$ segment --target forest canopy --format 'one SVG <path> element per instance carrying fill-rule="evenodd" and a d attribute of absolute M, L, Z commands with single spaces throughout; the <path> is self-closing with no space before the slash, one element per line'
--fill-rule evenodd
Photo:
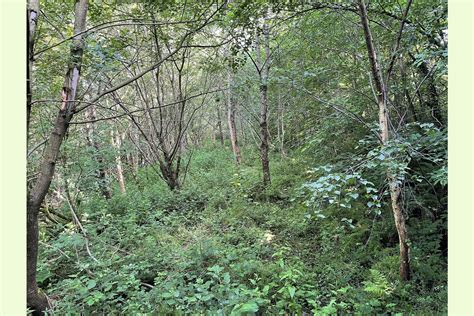
<path fill-rule="evenodd" d="M 27 303 L 29 313 L 68 315 L 111 314 L 140 315 L 163 314 L 222 315 L 447 314 L 447 64 L 448 34 L 446 1 L 423 0 L 291 1 L 261 0 L 210 1 L 168 0 L 118 1 L 108 0 L 28 0 L 27 143 Z"/>

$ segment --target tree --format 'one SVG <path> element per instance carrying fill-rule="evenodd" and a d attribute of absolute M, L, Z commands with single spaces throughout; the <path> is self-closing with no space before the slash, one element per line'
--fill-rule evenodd
<path fill-rule="evenodd" d="M 218 102 L 216 111 L 217 115 L 217 122 L 218 134 L 219 140 L 222 146 L 224 146 L 225 142 L 225 140 L 223 130 L 221 114 L 221 108 L 219 103 Z"/>
<path fill-rule="evenodd" d="M 120 191 L 121 193 L 125 193 L 126 192 L 125 181 L 123 173 L 123 171 L 121 153 L 121 149 L 122 139 L 124 138 L 125 134 L 121 135 L 119 132 L 112 129 L 111 134 L 111 142 L 116 151 L 116 167 L 117 177 L 119 184 Z"/>
<path fill-rule="evenodd" d="M 270 64 L 270 38 L 268 20 L 268 12 L 266 12 L 262 28 L 263 42 L 265 54 L 265 57 L 262 61 L 259 35 L 256 36 L 256 63 L 257 71 L 259 76 L 260 102 L 260 139 L 261 137 L 260 152 L 262 165 L 263 181 L 264 186 L 267 186 L 271 181 L 268 152 L 269 154 L 269 142 L 268 119 L 268 84 Z"/>
<path fill-rule="evenodd" d="M 86 19 L 88 7 L 88 0 L 77 0 L 75 3 L 75 11 L 74 34 L 76 36 L 72 41 L 70 53 L 70 60 L 66 74 L 63 88 L 61 92 L 62 101 L 53 130 L 49 138 L 44 157 L 41 164 L 40 174 L 32 190 L 28 192 L 27 206 L 27 305 L 39 313 L 44 311 L 48 307 L 48 302 L 46 298 L 43 294 L 39 293 L 36 278 L 36 270 L 38 250 L 38 214 L 42 203 L 48 191 L 54 173 L 56 162 L 60 148 L 67 130 L 76 108 L 76 95 L 79 82 L 85 43 L 83 33 L 86 28 Z"/>
<path fill-rule="evenodd" d="M 26 130 L 28 140 L 29 134 L 30 118 L 31 114 L 32 90 L 32 74 L 34 59 L 34 48 L 36 32 L 38 20 L 39 10 L 39 0 L 29 0 L 28 3 L 27 13 L 28 17 L 28 31 L 27 35 L 28 41 L 28 47 L 27 54 L 28 58 L 27 77 L 27 132 Z"/>
<path fill-rule="evenodd" d="M 235 98 L 232 85 L 233 85 L 233 75 L 229 70 L 228 77 L 228 90 L 226 94 L 227 95 L 228 113 L 228 122 L 230 137 L 232 148 L 236 161 L 237 165 L 240 165 L 242 160 L 240 148 L 239 146 L 236 125 L 236 102 Z"/>
<path fill-rule="evenodd" d="M 377 101 L 379 109 L 379 118 L 380 138 L 383 147 L 390 141 L 389 120 L 389 112 L 387 108 L 387 88 L 383 81 L 381 69 L 378 60 L 369 24 L 366 6 L 363 0 L 359 0 L 358 4 L 359 6 L 361 21 L 363 27 L 369 60 L 377 94 Z M 400 277 L 404 280 L 410 280 L 410 272 L 408 235 L 402 205 L 402 193 L 401 184 L 396 174 L 392 171 L 388 170 L 387 175 L 390 192 L 391 204 L 399 239 L 400 253 Z M 402 20 L 400 34 L 394 51 L 397 52 L 404 23 Z M 406 17 L 412 1 L 409 1 L 405 13 Z M 387 80 L 390 76 L 391 66 L 388 67 Z"/>

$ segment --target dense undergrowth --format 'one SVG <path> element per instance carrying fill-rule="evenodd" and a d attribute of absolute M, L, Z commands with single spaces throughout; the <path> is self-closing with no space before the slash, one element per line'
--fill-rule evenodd
<path fill-rule="evenodd" d="M 331 203 L 315 214 L 304 186 L 314 177 L 303 154 L 283 159 L 277 156 L 272 157 L 272 185 L 265 190 L 260 187 L 260 167 L 257 154 L 246 150 L 243 165 L 237 169 L 230 150 L 214 147 L 194 151 L 184 186 L 180 192 L 171 192 L 152 170 L 143 167 L 135 177 L 127 177 L 127 194 L 115 192 L 110 200 L 90 195 L 77 206 L 87 238 L 75 225 L 49 227 L 41 232 L 41 252 L 38 267 L 39 285 L 54 303 L 54 315 L 96 314 L 113 315 L 168 314 L 221 315 L 264 314 L 324 315 L 341 314 L 414 314 L 433 315 L 446 313 L 447 291 L 447 259 L 443 251 L 443 221 L 425 216 L 411 216 L 408 220 L 411 235 L 413 279 L 403 284 L 398 277 L 398 239 L 389 208 L 382 207 L 378 215 L 368 214 L 362 203 L 347 209 Z M 64 204 L 64 215 L 69 211 Z"/>

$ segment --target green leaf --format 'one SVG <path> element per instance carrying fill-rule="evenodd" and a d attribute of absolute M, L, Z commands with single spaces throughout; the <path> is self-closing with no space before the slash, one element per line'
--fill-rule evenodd
<path fill-rule="evenodd" d="M 230 277 L 229 273 L 225 272 L 227 273 L 224 273 L 223 278 L 225 284 L 229 284 L 230 282 Z"/>
<path fill-rule="evenodd" d="M 292 286 L 291 285 L 288 289 L 289 294 L 292 299 L 293 299 L 294 296 L 296 291 L 296 288 Z"/>
<path fill-rule="evenodd" d="M 353 199 L 357 199 L 359 196 L 359 194 L 357 193 L 350 193 L 347 195 L 353 198 Z"/>
<path fill-rule="evenodd" d="M 214 272 L 214 273 L 218 274 L 225 268 L 218 266 L 220 265 L 215 265 L 213 266 L 209 268 L 208 267 L 208 271 Z"/>
<path fill-rule="evenodd" d="M 239 312 L 235 314 L 241 313 L 250 312 L 257 312 L 259 308 L 258 309 L 258 305 L 254 302 L 249 302 L 242 305 L 242 306 L 235 311 L 233 312 Z"/>
<path fill-rule="evenodd" d="M 94 298 L 92 297 L 88 297 L 90 298 L 86 299 L 86 303 L 88 306 L 92 306 L 95 302 Z"/>
<path fill-rule="evenodd" d="M 95 287 L 96 285 L 96 281 L 94 280 L 90 280 L 86 283 L 88 284 L 86 285 L 88 289 L 91 289 Z"/>

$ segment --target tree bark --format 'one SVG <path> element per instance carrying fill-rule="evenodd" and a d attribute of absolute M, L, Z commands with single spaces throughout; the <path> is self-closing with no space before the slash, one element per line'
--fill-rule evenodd
<path fill-rule="evenodd" d="M 384 147 L 389 140 L 390 135 L 388 121 L 389 123 L 388 111 L 386 105 L 387 92 L 383 82 L 381 70 L 379 66 L 367 15 L 367 11 L 364 0 L 359 0 L 358 2 L 361 20 L 364 32 L 370 65 L 375 84 L 379 109 L 380 138 Z M 400 183 L 394 174 L 387 170 L 387 176 L 389 184 L 392 210 L 394 216 L 395 224 L 398 233 L 400 250 L 400 264 L 399 271 L 401 279 L 406 281 L 410 279 L 409 251 L 408 238 L 404 215 L 403 215 L 401 199 L 401 188 Z"/>
<path fill-rule="evenodd" d="M 224 137 L 222 125 L 221 112 L 221 110 L 218 104 L 217 113 L 217 117 L 218 121 L 217 124 L 219 136 L 219 139 L 222 146 L 224 146 Z"/>
<path fill-rule="evenodd" d="M 257 63 L 259 68 L 260 90 L 260 99 L 261 103 L 260 114 L 260 136 L 261 140 L 260 149 L 263 177 L 263 184 L 266 186 L 271 183 L 268 153 L 269 151 L 269 147 L 268 114 L 268 83 L 270 59 L 269 36 L 269 28 L 267 20 L 267 16 L 265 16 L 263 27 L 263 34 L 265 54 L 265 59 L 262 64 L 262 59 L 260 49 L 259 37 L 257 34 L 256 47 Z"/>
<path fill-rule="evenodd" d="M 166 156 L 164 161 L 160 160 L 159 162 L 162 175 L 166 183 L 170 189 L 170 190 L 175 191 L 180 189 L 179 174 L 179 167 L 180 166 L 173 168 L 173 163 L 169 158 L 169 156 Z"/>
<path fill-rule="evenodd" d="M 39 292 L 36 279 L 36 273 L 38 249 L 38 215 L 40 207 L 49 189 L 54 172 L 57 159 L 61 145 L 76 107 L 75 98 L 79 80 L 84 46 L 83 36 L 81 32 L 85 31 L 86 25 L 86 19 L 88 4 L 88 0 L 77 0 L 75 3 L 75 11 L 74 34 L 80 34 L 72 40 L 70 55 L 70 59 L 61 96 L 63 101 L 57 116 L 53 130 L 49 138 L 41 164 L 40 173 L 32 189 L 28 192 L 27 205 L 27 305 L 39 314 L 44 311 L 48 306 L 48 302 L 45 296 Z"/>
<path fill-rule="evenodd" d="M 228 122 L 231 142 L 233 153 L 234 153 L 237 165 L 240 165 L 242 160 L 240 148 L 238 142 L 237 134 L 235 117 L 236 111 L 236 107 L 235 100 L 232 94 L 232 84 L 233 80 L 232 75 L 229 71 L 228 78 L 228 86 L 229 88 L 227 93 L 228 105 Z"/>
<path fill-rule="evenodd" d="M 120 151 L 121 145 L 121 136 L 119 132 L 115 132 L 113 129 L 111 132 L 111 136 L 112 144 L 116 151 L 116 165 L 117 177 L 119 184 L 120 192 L 125 194 L 126 190 L 125 185 L 125 180 L 123 175 L 122 160 Z"/>
<path fill-rule="evenodd" d="M 27 141 L 29 138 L 29 130 L 31 113 L 32 91 L 32 82 L 31 84 L 32 76 L 32 70 L 34 61 L 33 57 L 34 53 L 34 47 L 36 31 L 37 26 L 38 22 L 39 6 L 39 0 L 28 0 L 27 16 L 28 20 L 27 27 L 28 31 L 27 32 L 28 43 L 27 52 L 28 63 L 27 74 Z"/>
<path fill-rule="evenodd" d="M 286 151 L 284 145 L 285 140 L 284 139 L 285 135 L 284 120 L 284 106 L 281 101 L 281 96 L 282 95 L 278 94 L 278 111 L 279 117 L 277 121 L 278 133 L 278 137 L 280 144 L 280 153 L 282 158 L 285 159 L 287 156 Z"/>

